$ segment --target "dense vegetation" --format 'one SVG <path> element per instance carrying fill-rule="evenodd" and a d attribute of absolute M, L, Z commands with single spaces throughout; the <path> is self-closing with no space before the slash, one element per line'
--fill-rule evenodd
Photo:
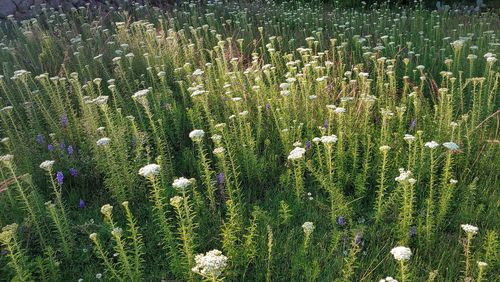
<path fill-rule="evenodd" d="M 47 9 L 34 19 L 17 23 L 13 18 L 0 24 L 1 177 L 0 190 L 0 280 L 22 281 L 200 281 L 395 281 L 389 275 L 400 281 L 496 281 L 500 265 L 498 235 L 499 223 L 499 86 L 500 18 L 496 12 L 429 11 L 419 6 L 394 8 L 384 5 L 350 10 L 314 3 L 281 2 L 229 3 L 215 1 L 203 4 L 187 3 L 167 11 L 137 4 L 133 10 L 115 9 L 105 14 L 83 8 L 64 13 Z"/>

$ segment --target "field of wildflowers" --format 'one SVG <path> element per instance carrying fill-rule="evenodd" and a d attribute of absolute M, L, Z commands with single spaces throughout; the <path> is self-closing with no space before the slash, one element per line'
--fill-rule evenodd
<path fill-rule="evenodd" d="M 499 93 L 500 18 L 498 12 L 429 11 L 421 7 L 363 6 L 351 10 L 317 3 L 258 1 L 254 3 L 210 1 L 203 4 L 187 2 L 167 10 L 141 5 L 101 12 L 84 7 L 64 12 L 46 8 L 35 18 L 18 22 L 13 18 L 0 23 L 0 165 L 0 281 L 437 281 L 499 281 L 500 180 Z"/>

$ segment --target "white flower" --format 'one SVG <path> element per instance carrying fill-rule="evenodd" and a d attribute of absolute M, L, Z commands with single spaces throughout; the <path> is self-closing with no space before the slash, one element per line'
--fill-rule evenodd
<path fill-rule="evenodd" d="M 321 138 L 317 137 L 315 137 L 311 140 L 315 143 L 319 143 L 321 140 Z"/>
<path fill-rule="evenodd" d="M 204 73 L 205 72 L 200 69 L 196 69 L 193 73 L 192 75 L 195 76 L 200 76 L 204 74 Z"/>
<path fill-rule="evenodd" d="M 478 268 L 479 266 L 480 268 L 488 266 L 489 265 L 485 262 L 481 261 L 477 261 Z"/>
<path fill-rule="evenodd" d="M 211 278 L 211 279 L 219 277 L 227 266 L 227 262 L 228 258 L 222 254 L 219 250 L 213 249 L 215 250 L 210 251 L 205 254 L 199 254 L 195 256 L 195 261 L 196 265 L 192 269 L 192 271 L 201 275 L 206 278 Z"/>
<path fill-rule="evenodd" d="M 50 171 L 52 168 L 55 162 L 54 160 L 46 160 L 41 163 L 39 167 L 44 170 L 46 171 Z"/>
<path fill-rule="evenodd" d="M 95 143 L 99 146 L 105 146 L 109 144 L 111 140 L 110 138 L 104 137 L 100 139 Z"/>
<path fill-rule="evenodd" d="M 435 141 L 429 141 L 431 142 L 427 142 L 423 145 L 428 148 L 433 149 L 439 146 L 439 145 L 440 144 Z"/>
<path fill-rule="evenodd" d="M 398 282 L 397 280 L 392 277 L 389 276 L 383 279 L 379 280 L 379 282 Z"/>
<path fill-rule="evenodd" d="M 176 178 L 172 184 L 172 186 L 176 189 L 183 190 L 190 186 L 192 183 L 192 181 L 186 178 L 182 177 L 178 178 Z"/>
<path fill-rule="evenodd" d="M 399 169 L 400 175 L 394 179 L 401 184 L 405 184 L 408 183 L 412 184 L 414 183 L 414 179 L 412 177 L 411 179 L 412 175 L 411 171 L 406 171 L 402 168 Z"/>
<path fill-rule="evenodd" d="M 409 143 L 411 143 L 416 140 L 416 137 L 412 135 L 408 134 L 405 134 L 404 138 L 403 139 Z"/>
<path fill-rule="evenodd" d="M 115 227 L 111 232 L 112 235 L 116 237 L 122 237 L 120 236 L 124 233 L 123 232 L 122 228 L 119 227 Z"/>
<path fill-rule="evenodd" d="M 204 136 L 205 132 L 203 130 L 195 129 L 189 133 L 189 137 L 194 141 L 196 142 L 201 141 Z"/>
<path fill-rule="evenodd" d="M 148 89 L 142 89 L 144 90 L 140 90 L 134 93 L 131 97 L 135 100 L 145 96 L 149 93 L 150 90 Z"/>
<path fill-rule="evenodd" d="M 479 230 L 478 227 L 468 224 L 462 224 L 461 227 L 466 233 L 474 235 L 477 234 L 478 230 Z"/>
<path fill-rule="evenodd" d="M 341 107 L 337 107 L 334 111 L 334 112 L 339 114 L 347 112 L 346 111 L 346 109 Z"/>
<path fill-rule="evenodd" d="M 333 135 L 329 136 L 322 136 L 321 139 L 320 139 L 323 144 L 332 144 L 336 142 L 338 138 L 337 137 L 336 135 Z"/>
<path fill-rule="evenodd" d="M 391 148 L 391 147 L 387 145 L 383 145 L 379 147 L 379 149 L 380 151 L 385 153 L 389 151 Z"/>
<path fill-rule="evenodd" d="M 179 196 L 175 196 L 171 198 L 170 199 L 170 204 L 175 207 L 179 207 L 180 206 L 183 199 L 183 197 Z"/>
<path fill-rule="evenodd" d="M 295 160 L 303 158 L 306 151 L 305 149 L 300 147 L 296 147 L 289 153 L 288 160 Z"/>
<path fill-rule="evenodd" d="M 446 143 L 441 144 L 445 147 L 450 150 L 458 150 L 459 148 L 459 147 L 456 143 L 452 142 L 444 142 Z"/>
<path fill-rule="evenodd" d="M 102 274 L 101 273 L 97 273 L 95 277 L 97 278 L 95 279 L 101 279 L 102 278 Z"/>
<path fill-rule="evenodd" d="M 409 260 L 412 254 L 410 248 L 402 246 L 398 246 L 398 247 L 393 248 L 390 252 L 394 257 L 396 260 L 400 261 L 405 260 Z"/>
<path fill-rule="evenodd" d="M 308 236 L 314 231 L 315 227 L 313 223 L 314 222 L 305 222 L 302 226 L 304 233 Z"/>
<path fill-rule="evenodd" d="M 13 155 L 9 154 L 5 154 L 7 155 L 0 156 L 0 162 L 6 163 L 10 163 L 12 161 L 13 157 Z"/>
<path fill-rule="evenodd" d="M 159 174 L 160 172 L 160 165 L 154 164 L 149 164 L 145 166 L 141 168 L 140 167 L 138 174 L 144 177 L 148 178 L 153 177 Z"/>
<path fill-rule="evenodd" d="M 213 152 L 214 155 L 219 155 L 223 154 L 225 149 L 222 147 L 218 147 L 214 149 Z"/>

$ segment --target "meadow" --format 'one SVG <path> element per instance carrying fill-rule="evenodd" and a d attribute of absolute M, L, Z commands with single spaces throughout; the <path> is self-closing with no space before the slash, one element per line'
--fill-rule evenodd
<path fill-rule="evenodd" d="M 500 140 L 499 91 L 500 17 L 498 11 L 467 12 L 462 10 L 434 11 L 419 6 L 363 5 L 353 9 L 312 2 L 282 1 L 226 2 L 187 3 L 164 10 L 146 5 L 97 11 L 87 7 L 64 12 L 46 7 L 36 18 L 20 21 L 11 17 L 0 23 L 0 177 L 0 281 L 476 281 L 500 281 L 499 213 Z"/>

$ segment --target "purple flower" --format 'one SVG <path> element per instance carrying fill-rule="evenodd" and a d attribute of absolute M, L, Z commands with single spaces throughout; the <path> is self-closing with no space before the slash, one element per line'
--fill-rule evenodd
<path fill-rule="evenodd" d="M 74 177 L 76 177 L 78 174 L 77 170 L 75 169 L 77 168 L 70 168 L 69 171 L 70 175 Z"/>
<path fill-rule="evenodd" d="M 37 134 L 36 138 L 36 142 L 40 144 L 44 143 L 44 136 L 41 134 Z"/>
<path fill-rule="evenodd" d="M 267 103 L 265 108 L 267 112 L 268 111 L 270 110 L 270 103 Z"/>
<path fill-rule="evenodd" d="M 411 121 L 409 130 L 413 130 L 416 126 L 417 122 L 416 119 L 412 119 Z"/>
<path fill-rule="evenodd" d="M 66 114 L 64 113 L 61 117 L 61 124 L 62 128 L 66 128 L 68 124 L 68 119 Z"/>
<path fill-rule="evenodd" d="M 344 226 L 346 224 L 345 219 L 343 216 L 339 216 L 337 219 L 337 223 L 341 226 Z"/>
<path fill-rule="evenodd" d="M 325 119 L 324 124 L 324 128 L 327 129 L 328 129 L 329 125 L 328 123 L 328 119 Z"/>
<path fill-rule="evenodd" d="M 66 145 L 63 140 L 62 142 L 61 140 L 60 147 L 63 151 L 66 147 Z"/>
<path fill-rule="evenodd" d="M 79 202 L 79 208 L 83 209 L 84 208 L 86 207 L 86 204 L 84 200 L 82 199 L 80 199 Z"/>
<path fill-rule="evenodd" d="M 415 226 L 411 226 L 413 227 L 410 227 L 410 229 L 409 233 L 411 237 L 413 237 L 417 235 L 417 230 Z"/>
<path fill-rule="evenodd" d="M 64 180 L 64 176 L 63 172 L 59 171 L 56 174 L 56 180 L 58 184 L 58 185 L 62 185 Z"/>
<path fill-rule="evenodd" d="M 48 150 L 52 152 L 54 150 L 54 146 L 51 144 L 50 143 L 47 147 Z"/>
<path fill-rule="evenodd" d="M 220 188 L 221 187 L 224 185 L 225 178 L 225 175 L 222 171 L 221 173 L 217 174 L 217 182 Z"/>
<path fill-rule="evenodd" d="M 311 141 L 309 139 L 307 142 L 306 140 L 305 147 L 307 153 L 310 149 L 311 145 Z"/>
<path fill-rule="evenodd" d="M 69 145 L 67 149 L 67 151 L 70 156 L 73 155 L 74 151 L 73 146 L 71 145 Z"/>

